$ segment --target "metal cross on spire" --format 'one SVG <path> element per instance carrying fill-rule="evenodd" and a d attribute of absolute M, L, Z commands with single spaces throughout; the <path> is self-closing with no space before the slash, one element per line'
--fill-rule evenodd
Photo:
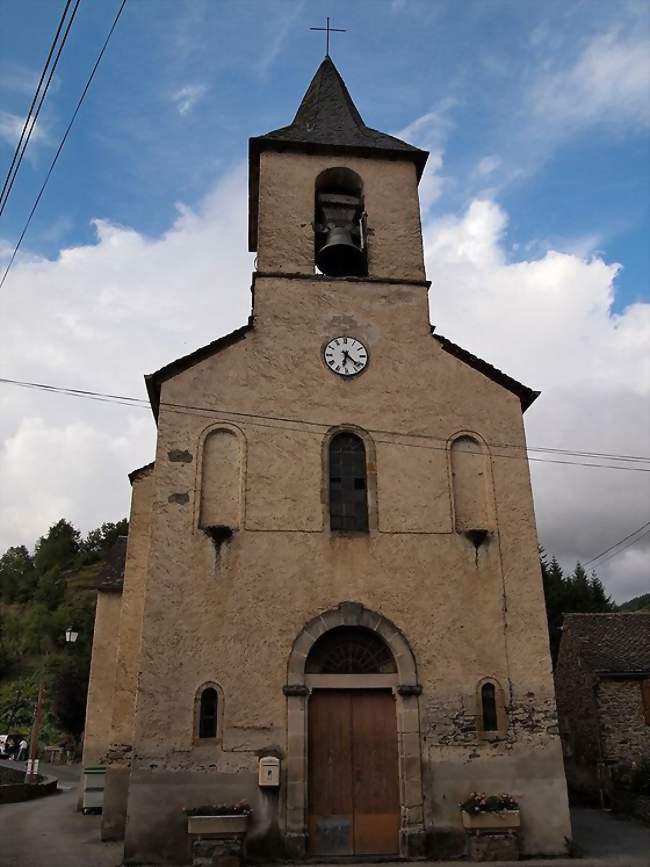
<path fill-rule="evenodd" d="M 316 27 L 310 27 L 309 29 L 313 31 L 319 31 L 326 32 L 326 57 L 330 57 L 330 32 L 348 32 L 344 29 L 330 27 L 330 18 L 328 15 L 326 18 L 326 28 Z"/>

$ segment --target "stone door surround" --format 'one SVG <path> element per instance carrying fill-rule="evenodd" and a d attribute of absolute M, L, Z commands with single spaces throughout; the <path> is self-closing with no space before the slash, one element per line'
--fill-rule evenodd
<path fill-rule="evenodd" d="M 287 699 L 286 821 L 286 844 L 288 857 L 305 857 L 307 837 L 307 720 L 309 695 L 313 687 L 344 686 L 357 689 L 392 686 L 396 702 L 401 810 L 400 855 L 406 857 L 420 854 L 424 843 L 422 776 L 418 695 L 422 692 L 417 680 L 416 663 L 408 642 L 400 630 L 388 619 L 356 602 L 343 602 L 337 608 L 324 612 L 308 622 L 296 639 L 288 660 L 287 684 L 283 689 Z M 312 646 L 326 632 L 339 626 L 355 626 L 373 630 L 383 639 L 393 654 L 397 669 L 397 675 L 351 675 L 317 676 L 305 674 L 305 665 Z"/>

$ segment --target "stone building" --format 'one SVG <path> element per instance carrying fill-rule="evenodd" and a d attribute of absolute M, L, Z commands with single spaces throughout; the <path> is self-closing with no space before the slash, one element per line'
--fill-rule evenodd
<path fill-rule="evenodd" d="M 601 614 L 570 614 L 565 616 L 555 676 L 558 709 L 563 743 L 567 782 L 574 793 L 603 801 L 607 799 L 613 780 L 645 757 L 650 759 L 650 612 Z"/>
<path fill-rule="evenodd" d="M 125 837 L 125 862 L 181 863 L 189 856 L 183 807 L 248 800 L 253 810 L 245 845 L 250 856 L 398 855 L 416 857 L 464 845 L 458 804 L 473 790 L 509 792 L 522 802 L 524 852 L 561 854 L 571 833 L 555 704 L 522 414 L 538 394 L 435 332 L 430 324 L 417 187 L 428 153 L 365 125 L 329 56 L 317 71 L 291 125 L 250 140 L 249 248 L 257 253 L 249 324 L 146 377 L 158 431 L 155 462 L 130 474 L 133 492 L 123 594 L 99 594 L 92 676 L 88 731 L 87 764 L 103 760 L 108 766 L 102 832 L 105 839 Z M 279 786 L 259 786 L 258 765 L 265 756 L 280 760 Z"/>

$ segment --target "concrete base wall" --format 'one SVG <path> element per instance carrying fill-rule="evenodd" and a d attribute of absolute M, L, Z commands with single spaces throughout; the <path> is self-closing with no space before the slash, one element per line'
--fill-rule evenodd
<path fill-rule="evenodd" d="M 429 764 L 427 771 L 433 780 L 433 789 L 429 800 L 431 811 L 427 830 L 433 832 L 433 850 L 429 854 L 433 857 L 443 857 L 435 848 L 435 837 L 442 832 L 457 832 L 462 830 L 459 805 L 473 791 L 492 793 L 506 792 L 516 798 L 520 805 L 522 818 L 521 837 L 521 850 L 524 855 L 544 856 L 566 855 L 566 840 L 572 837 L 565 782 L 561 774 L 561 759 L 554 745 L 547 748 L 513 749 L 508 756 L 498 756 L 467 760 L 446 760 Z"/>
<path fill-rule="evenodd" d="M 267 849 L 270 856 L 281 856 L 280 832 L 278 827 L 279 797 L 276 791 L 259 790 L 257 774 L 230 774 L 159 770 L 133 770 L 128 799 L 128 818 L 123 863 L 180 864 L 191 862 L 191 844 L 187 832 L 187 821 L 183 808 L 211 804 L 231 804 L 246 799 L 253 810 L 247 835 L 247 848 L 253 855 Z"/>
<path fill-rule="evenodd" d="M 572 837 L 565 784 L 557 766 L 561 760 L 556 744 L 548 748 L 515 749 L 509 755 L 468 760 L 463 757 L 428 763 L 424 773 L 434 783 L 425 796 L 426 828 L 418 845 L 408 845 L 408 857 L 445 858 L 452 840 L 456 850 L 463 845 L 464 836 L 458 804 L 473 790 L 491 792 L 507 791 L 519 800 L 522 812 L 521 849 L 523 854 L 557 856 L 566 854 L 566 840 Z M 268 861 L 283 857 L 296 857 L 295 841 L 284 833 L 284 786 L 279 791 L 259 789 L 254 773 L 228 774 L 208 771 L 203 773 L 184 770 L 142 769 L 132 772 L 128 800 L 129 822 L 126 830 L 125 863 L 182 864 L 190 861 L 190 845 L 183 808 L 205 804 L 234 803 L 243 799 L 249 802 L 253 810 L 246 841 L 246 853 L 253 860 Z"/>
<path fill-rule="evenodd" d="M 130 771 L 129 767 L 109 767 L 105 777 L 104 800 L 101 827 L 101 840 L 106 841 L 124 840 L 126 821 Z"/>

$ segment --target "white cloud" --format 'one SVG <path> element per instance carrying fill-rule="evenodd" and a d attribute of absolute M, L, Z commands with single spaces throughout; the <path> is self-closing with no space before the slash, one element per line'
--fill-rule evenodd
<path fill-rule="evenodd" d="M 190 112 L 201 99 L 205 96 L 208 91 L 208 86 L 205 84 L 191 84 L 182 87 L 173 93 L 171 98 L 181 116 L 184 116 Z"/>
<path fill-rule="evenodd" d="M 267 48 L 260 54 L 257 67 L 260 77 L 265 78 L 273 64 L 282 51 L 292 26 L 302 13 L 304 5 L 304 0 L 295 1 L 288 5 L 284 4 L 287 14 L 283 16 L 279 14 L 281 7 L 277 2 L 274 10 L 274 14 L 271 20 L 272 24 L 272 30 L 267 36 Z M 336 38 L 332 35 L 331 39 Z"/>
<path fill-rule="evenodd" d="M 18 262 L 8 277 L 0 303 L 3 339 L 0 349 L 1 376 L 144 397 L 143 375 L 243 324 L 249 314 L 251 257 L 246 252 L 246 186 L 243 166 L 217 186 L 197 210 L 181 209 L 175 224 L 160 239 L 150 240 L 134 231 L 102 220 L 96 221 L 97 243 L 63 250 L 55 262 L 31 256 Z M 127 514 L 129 499 L 127 472 L 153 458 L 156 430 L 149 410 L 76 399 L 0 385 L 0 552 L 12 544 L 31 544 L 60 516 L 70 517 L 83 530 Z"/>
<path fill-rule="evenodd" d="M 419 117 L 402 129 L 394 133 L 395 136 L 415 146 L 429 151 L 430 153 L 419 187 L 421 209 L 424 214 L 429 210 L 432 204 L 440 198 L 449 182 L 449 179 L 440 174 L 444 160 L 444 151 L 443 146 L 452 126 L 452 122 L 449 116 L 451 111 L 456 104 L 454 99 L 446 99 L 437 108 Z"/>
<path fill-rule="evenodd" d="M 587 257 L 549 250 L 539 259 L 509 263 L 503 245 L 508 216 L 492 201 L 475 200 L 461 217 L 448 217 L 429 224 L 425 230 L 428 276 L 432 280 L 431 315 L 440 332 L 543 394 L 525 416 L 530 446 L 637 455 L 648 454 L 650 373 L 647 348 L 650 343 L 650 304 L 634 304 L 618 315 L 611 312 L 618 267 L 597 256 Z M 570 568 L 578 558 L 587 559 L 629 533 L 650 515 L 650 474 L 533 462 L 531 466 L 541 542 Z M 649 537 L 637 548 L 605 563 L 601 573 L 609 589 L 621 599 L 647 590 Z M 637 555 L 645 549 L 645 560 Z"/>
<path fill-rule="evenodd" d="M 129 228 L 97 220 L 97 243 L 64 250 L 55 262 L 32 257 L 18 263 L 10 275 L 0 302 L 3 331 L 0 364 L 3 376 L 144 397 L 142 375 L 245 323 L 249 311 L 251 258 L 246 252 L 246 186 L 243 166 L 217 186 L 197 209 L 182 208 L 173 226 L 159 239 L 149 239 Z M 618 268 L 599 257 L 549 251 L 531 261 L 509 262 L 504 248 L 507 215 L 492 201 L 475 200 L 464 214 L 430 222 L 424 227 L 433 320 L 439 331 L 544 394 L 526 415 L 530 445 L 645 455 L 648 432 L 647 399 L 650 381 L 646 358 L 650 327 L 650 305 L 636 304 L 617 316 L 610 311 Z M 29 545 L 63 514 L 84 530 L 127 513 L 129 496 L 127 471 L 152 459 L 156 431 L 149 411 L 0 386 L 0 549 L 22 542 Z M 533 462 L 532 468 L 541 541 L 567 564 L 590 557 L 641 524 L 649 509 L 647 475 Z M 608 589 L 622 599 L 648 589 L 641 544 L 602 567 Z"/>
<path fill-rule="evenodd" d="M 24 117 L 0 110 L 0 139 L 13 149 L 16 147 L 20 138 L 25 121 Z M 34 126 L 34 118 L 31 114 L 26 132 L 28 135 L 32 126 L 30 142 L 26 154 L 29 159 L 31 147 L 41 144 L 48 144 L 50 141 L 50 137 L 44 128 L 41 119 Z"/>
<path fill-rule="evenodd" d="M 495 171 L 501 166 L 501 159 L 495 155 L 491 155 L 481 158 L 476 166 L 475 173 L 479 176 L 486 176 L 493 173 Z"/>
<path fill-rule="evenodd" d="M 624 33 L 617 29 L 612 29 L 587 41 L 576 60 L 572 64 L 559 68 L 543 68 L 532 88 L 529 98 L 535 120 L 549 131 L 565 135 L 590 124 L 616 124 L 623 122 L 645 126 L 650 122 L 650 56 L 646 34 L 638 30 Z"/>

